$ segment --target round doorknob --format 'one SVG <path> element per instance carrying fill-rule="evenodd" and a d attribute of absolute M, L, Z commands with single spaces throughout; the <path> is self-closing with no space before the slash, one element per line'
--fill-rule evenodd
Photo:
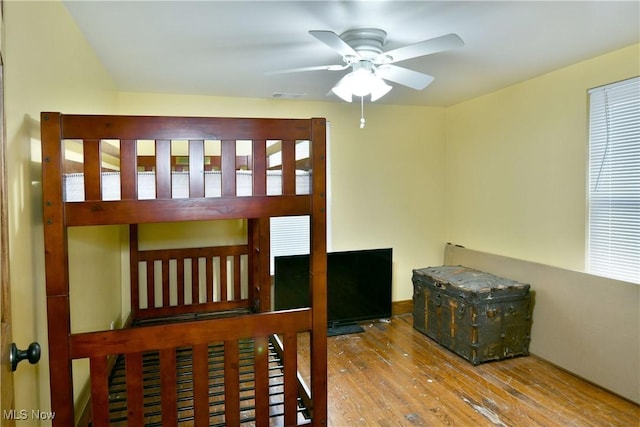
<path fill-rule="evenodd" d="M 12 371 L 16 371 L 18 363 L 23 360 L 27 359 L 30 364 L 35 364 L 40 360 L 41 352 L 41 348 L 38 342 L 34 342 L 29 345 L 28 350 L 19 350 L 14 342 L 11 344 L 10 360 L 12 368 Z"/>

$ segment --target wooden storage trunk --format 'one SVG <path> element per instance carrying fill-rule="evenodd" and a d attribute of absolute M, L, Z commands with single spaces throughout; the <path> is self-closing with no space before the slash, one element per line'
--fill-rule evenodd
<path fill-rule="evenodd" d="M 506 279 L 462 266 L 441 266 L 413 270 L 414 301 L 414 328 L 476 365 L 483 362 L 527 354 L 530 340 L 531 316 L 529 285 Z"/>

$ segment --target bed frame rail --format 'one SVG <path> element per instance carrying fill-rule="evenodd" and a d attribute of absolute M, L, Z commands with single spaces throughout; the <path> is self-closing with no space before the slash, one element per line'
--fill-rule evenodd
<path fill-rule="evenodd" d="M 300 425 L 297 404 L 299 388 L 297 373 L 297 334 L 311 327 L 311 313 L 308 308 L 288 311 L 247 315 L 240 319 L 238 317 L 193 321 L 185 329 L 184 324 L 169 324 L 72 335 L 70 339 L 70 354 L 72 359 L 89 358 L 92 413 L 92 426 L 97 427 L 109 427 L 109 356 L 124 355 L 126 368 L 127 425 L 133 427 L 159 422 L 163 425 L 178 425 L 180 402 L 187 400 L 192 411 L 187 425 L 208 426 L 214 421 L 215 402 L 210 392 L 215 380 L 210 370 L 210 344 L 222 343 L 224 350 L 223 380 L 216 387 L 222 387 L 224 396 L 222 425 L 237 426 L 241 425 L 241 378 L 243 374 L 240 359 L 240 349 L 245 339 L 252 338 L 254 399 L 253 416 L 256 426 L 268 426 L 270 414 L 269 389 L 270 385 L 268 351 L 269 337 L 276 333 L 283 338 L 282 355 L 284 426 Z M 151 420 L 145 416 L 145 403 L 152 399 L 143 386 L 147 369 L 143 364 L 143 355 L 149 352 L 158 352 L 160 374 L 156 387 L 161 390 L 159 394 L 161 413 Z M 182 374 L 183 364 L 177 363 L 177 354 L 186 350 L 191 354 L 189 388 L 184 390 Z"/>
<path fill-rule="evenodd" d="M 132 280 L 131 299 L 133 317 L 138 320 L 195 313 L 216 312 L 251 308 L 248 279 L 248 245 L 234 245 L 214 247 L 131 251 Z"/>
<path fill-rule="evenodd" d="M 296 189 L 296 169 L 301 163 L 296 157 L 297 144 L 312 140 L 312 131 L 308 120 L 294 119 L 264 119 L 61 115 L 57 113 L 43 113 L 43 164 L 47 185 L 56 187 L 55 192 L 65 194 L 64 174 L 60 173 L 69 162 L 68 155 L 81 158 L 74 167 L 82 169 L 82 186 L 84 190 L 84 201 L 67 202 L 67 225 L 127 224 L 155 221 L 170 221 L 181 216 L 187 220 L 236 217 L 243 211 L 250 217 L 309 214 L 310 196 Z M 137 147 L 140 141 L 153 141 L 154 153 L 155 199 L 139 198 L 138 187 L 139 157 L 145 157 L 144 162 L 149 162 L 149 156 L 139 154 Z M 184 158 L 185 166 L 188 170 L 188 198 L 177 198 L 172 192 L 172 175 L 175 170 L 176 156 L 171 153 L 173 141 L 188 142 L 188 152 Z M 205 198 L 205 171 L 212 156 L 205 155 L 205 142 L 212 140 L 218 142 L 220 153 L 216 158 L 220 171 L 219 196 Z M 105 168 L 118 171 L 119 198 L 107 200 L 103 197 L 103 172 Z M 285 203 L 264 200 L 271 195 L 267 188 L 267 172 L 275 168 L 281 171 L 281 191 L 276 192 Z M 251 170 L 251 196 L 238 197 L 237 173 L 239 168 Z M 237 145 L 250 143 L 250 155 L 239 154 Z M 150 207 L 168 213 L 160 218 L 148 213 Z M 191 209 L 193 213 L 189 218 L 176 213 Z M 69 150 L 67 143 L 72 143 L 77 149 Z M 305 156 L 310 159 L 312 149 Z M 272 166 L 275 158 L 278 166 Z"/>

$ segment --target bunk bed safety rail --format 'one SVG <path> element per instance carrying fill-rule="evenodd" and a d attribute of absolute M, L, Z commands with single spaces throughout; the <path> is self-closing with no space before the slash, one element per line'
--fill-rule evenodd
<path fill-rule="evenodd" d="M 51 188 L 45 191 L 66 203 L 66 226 L 122 224 L 175 221 L 178 216 L 187 221 L 216 218 L 255 217 L 310 214 L 310 203 L 313 184 L 311 136 L 308 119 L 270 119 L 78 115 L 64 115 L 57 113 L 41 113 L 48 135 L 43 140 L 43 161 L 62 173 L 57 176 L 53 173 L 47 180 Z M 152 172 L 148 171 L 152 157 Z"/>
<path fill-rule="evenodd" d="M 159 319 L 170 316 L 249 309 L 251 305 L 248 284 L 249 280 L 248 245 L 223 246 L 198 248 L 160 249 L 139 251 L 132 251 L 132 281 L 132 307 L 136 312 L 133 317 L 137 320 L 154 318 Z"/>
<path fill-rule="evenodd" d="M 130 130 L 132 140 L 108 131 L 98 132 L 92 129 L 75 130 L 84 122 L 101 121 L 97 129 L 119 128 L 129 117 L 91 116 L 66 116 L 62 117 L 62 167 L 65 172 L 63 193 L 66 202 L 163 199 L 310 194 L 310 152 L 308 135 L 296 132 L 282 136 L 277 134 L 261 139 L 251 135 L 238 129 L 239 135 L 232 136 L 227 129 L 221 140 L 215 129 L 216 122 L 208 119 L 207 125 L 213 129 L 203 129 L 202 122 L 195 118 L 145 118 L 155 123 L 161 120 L 169 122 L 164 126 L 173 128 L 172 133 L 166 134 L 161 127 L 149 134 L 140 124 L 137 131 Z M 176 120 L 184 120 L 189 129 L 175 128 Z M 243 119 L 215 119 L 222 122 L 237 121 L 241 126 Z"/>
<path fill-rule="evenodd" d="M 124 419 L 129 427 L 134 427 L 156 423 L 160 425 L 177 425 L 179 420 L 187 420 L 188 425 L 205 426 L 215 424 L 237 426 L 249 410 L 252 419 L 267 420 L 273 408 L 273 381 L 268 352 L 269 336 L 276 333 L 283 337 L 281 374 L 278 386 L 282 399 L 284 425 L 301 425 L 295 397 L 299 390 L 297 374 L 297 333 L 309 329 L 311 325 L 310 309 L 299 309 L 285 312 L 262 313 L 224 319 L 202 320 L 189 323 L 169 324 L 71 335 L 69 344 L 71 359 L 89 359 L 92 414 L 92 426 L 97 427 L 109 426 L 114 417 L 110 395 L 110 357 L 120 355 L 125 359 L 126 371 L 122 391 Z M 159 359 L 159 374 L 154 379 L 144 359 L 150 354 Z M 211 368 L 214 363 L 222 363 L 221 376 L 215 375 Z M 160 409 L 149 414 L 154 396 Z M 244 390 L 243 381 L 251 382 L 251 391 Z M 246 368 L 249 364 L 252 368 L 249 373 Z"/>

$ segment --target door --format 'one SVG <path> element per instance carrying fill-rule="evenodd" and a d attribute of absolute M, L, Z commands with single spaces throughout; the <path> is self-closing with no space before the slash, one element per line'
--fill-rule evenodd
<path fill-rule="evenodd" d="M 5 154 L 6 142 L 4 114 L 4 36 L 3 11 L 3 2 L 0 0 L 0 126 L 0 328 L 0 425 L 10 427 L 15 426 L 14 405 L 13 375 L 10 360 L 10 351 L 12 342 L 11 331 L 11 323 L 8 248 L 8 227 L 7 188 L 5 162 Z"/>

